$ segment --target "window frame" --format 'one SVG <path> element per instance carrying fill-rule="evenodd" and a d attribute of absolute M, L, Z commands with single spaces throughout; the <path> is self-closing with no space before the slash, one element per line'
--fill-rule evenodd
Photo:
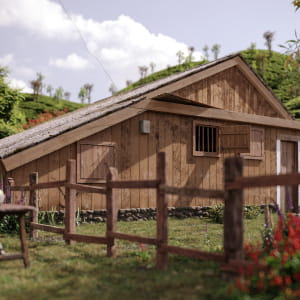
<path fill-rule="evenodd" d="M 220 138 L 219 134 L 220 124 L 213 122 L 209 122 L 194 120 L 193 123 L 193 144 L 192 142 L 193 150 L 193 156 L 202 157 L 206 156 L 207 157 L 220 157 Z M 196 128 L 197 126 L 201 126 L 211 128 L 215 128 L 216 130 L 216 152 L 212 152 L 200 151 L 196 150 Z"/>

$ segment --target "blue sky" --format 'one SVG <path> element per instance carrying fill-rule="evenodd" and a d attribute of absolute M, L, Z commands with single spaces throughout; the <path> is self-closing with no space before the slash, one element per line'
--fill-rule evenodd
<path fill-rule="evenodd" d="M 194 46 L 196 50 L 194 56 L 199 59 L 204 45 L 221 44 L 220 57 L 248 48 L 253 41 L 260 48 L 265 49 L 263 34 L 267 30 L 275 32 L 273 49 L 282 52 L 278 45 L 293 37 L 295 29 L 299 32 L 300 12 L 296 12 L 290 0 L 259 0 L 245 1 L 229 0 L 225 1 L 181 0 L 154 0 L 150 1 L 136 0 L 112 0 L 108 1 L 90 0 L 0 0 L 0 32 L 2 39 L 0 46 L 0 66 L 6 65 L 10 70 L 11 85 L 21 87 L 26 91 L 30 90 L 30 80 L 34 79 L 38 71 L 45 76 L 44 82 L 56 88 L 61 86 L 71 94 L 71 101 L 79 101 L 77 97 L 80 87 L 86 83 L 93 83 L 92 102 L 111 95 L 108 90 L 112 79 L 119 89 L 124 88 L 126 80 L 136 81 L 139 77 L 138 66 L 145 65 L 149 66 L 150 62 L 155 62 L 155 71 L 177 63 L 176 53 L 181 50 L 187 53 L 188 46 Z M 78 29 L 86 42 L 89 50 L 93 55 L 89 54 L 79 34 Z M 100 60 L 109 76 L 104 71 L 94 56 Z M 62 3 L 68 14 L 62 9 Z"/>

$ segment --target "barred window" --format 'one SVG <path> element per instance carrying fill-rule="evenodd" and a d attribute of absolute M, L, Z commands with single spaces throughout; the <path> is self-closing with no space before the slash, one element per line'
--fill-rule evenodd
<path fill-rule="evenodd" d="M 198 156 L 205 155 L 209 155 L 218 154 L 218 148 L 219 150 L 218 143 L 218 127 L 213 126 L 209 126 L 201 124 L 194 123 L 194 144 L 193 151 L 194 155 Z"/>

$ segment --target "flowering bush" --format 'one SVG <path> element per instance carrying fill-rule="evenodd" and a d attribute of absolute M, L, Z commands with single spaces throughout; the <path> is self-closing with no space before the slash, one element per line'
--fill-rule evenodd
<path fill-rule="evenodd" d="M 60 111 L 55 109 L 53 112 L 48 111 L 50 110 L 45 110 L 45 112 L 38 115 L 36 119 L 30 120 L 25 124 L 23 126 L 24 129 L 27 129 L 33 127 L 37 125 L 45 122 L 62 115 L 68 112 L 68 108 L 64 108 L 64 109 Z"/>
<path fill-rule="evenodd" d="M 260 295 L 260 299 L 300 299 L 300 217 L 288 212 L 287 217 L 279 216 L 278 226 L 270 234 L 270 230 L 264 237 L 263 244 L 249 244 L 245 246 L 245 258 L 251 263 L 240 269 L 241 277 L 237 280 L 236 285 L 241 292 L 253 295 Z"/>

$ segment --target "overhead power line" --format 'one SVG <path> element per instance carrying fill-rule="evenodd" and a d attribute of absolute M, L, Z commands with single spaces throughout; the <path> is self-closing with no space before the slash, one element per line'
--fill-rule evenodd
<path fill-rule="evenodd" d="M 113 80 L 112 77 L 109 73 L 105 68 L 100 58 L 90 51 L 87 45 L 87 43 L 83 35 L 74 21 L 68 12 L 61 0 L 58 0 L 59 3 L 67 17 L 68 17 L 74 26 L 79 35 L 79 36 L 83 43 L 86 49 L 90 56 L 92 56 L 98 63 L 101 67 L 103 71 L 112 83 L 112 84 L 116 85 L 115 84 Z"/>

